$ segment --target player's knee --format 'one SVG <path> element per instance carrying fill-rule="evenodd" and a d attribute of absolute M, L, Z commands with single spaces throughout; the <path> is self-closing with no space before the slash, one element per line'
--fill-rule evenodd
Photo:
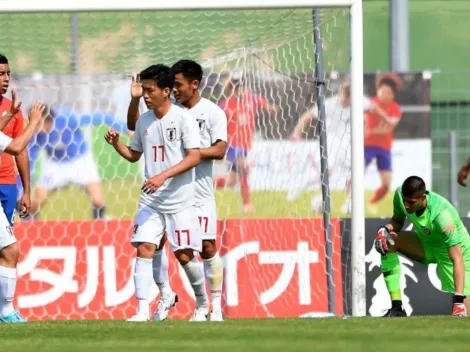
<path fill-rule="evenodd" d="M 189 248 L 185 249 L 178 250 L 174 252 L 175 256 L 179 263 L 183 266 L 187 264 L 194 258 L 194 254 L 193 249 Z"/>
<path fill-rule="evenodd" d="M 0 257 L 2 260 L 2 265 L 9 267 L 16 267 L 19 257 L 19 247 L 18 243 L 14 243 L 4 248 L 0 251 Z"/>
<path fill-rule="evenodd" d="M 152 259 L 156 250 L 156 246 L 155 244 L 147 243 L 139 243 L 137 247 L 137 257 L 141 258 L 145 258 Z"/>
<path fill-rule="evenodd" d="M 209 259 L 215 256 L 217 252 L 216 241 L 214 240 L 203 240 L 202 245 L 202 250 L 201 255 L 202 259 Z"/>

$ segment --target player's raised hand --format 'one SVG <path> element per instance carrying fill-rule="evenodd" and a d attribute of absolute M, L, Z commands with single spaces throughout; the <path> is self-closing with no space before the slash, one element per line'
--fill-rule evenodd
<path fill-rule="evenodd" d="M 117 144 L 119 140 L 119 133 L 113 129 L 111 127 L 107 132 L 104 138 L 108 144 L 113 145 L 113 146 Z"/>
<path fill-rule="evenodd" d="M 458 174 L 457 180 L 460 185 L 464 187 L 468 186 L 467 185 L 466 180 L 468 176 L 469 172 L 469 168 L 465 165 L 463 165 Z"/>
<path fill-rule="evenodd" d="M 44 117 L 45 105 L 40 102 L 35 102 L 29 112 L 28 117 L 30 123 L 39 124 Z"/>
<path fill-rule="evenodd" d="M 11 115 L 16 115 L 19 111 L 21 107 L 22 103 L 20 100 L 17 92 L 16 89 L 12 89 L 11 94 L 12 98 L 12 102 L 10 110 Z"/>
<path fill-rule="evenodd" d="M 394 245 L 394 241 L 387 227 L 383 226 L 381 227 L 380 227 L 377 233 L 376 238 L 374 242 L 375 249 L 382 255 L 386 255 L 389 251 L 389 245 Z"/>
<path fill-rule="evenodd" d="M 159 174 L 152 177 L 146 181 L 142 187 L 142 191 L 145 193 L 150 194 L 156 192 L 164 183 L 166 179 L 162 174 Z"/>
<path fill-rule="evenodd" d="M 141 81 L 140 74 L 137 74 L 135 78 L 132 75 L 132 80 L 130 92 L 132 98 L 141 98 L 143 95 L 143 90 Z"/>

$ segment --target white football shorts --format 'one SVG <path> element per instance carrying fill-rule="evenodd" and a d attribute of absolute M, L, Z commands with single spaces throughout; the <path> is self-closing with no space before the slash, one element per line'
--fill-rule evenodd
<path fill-rule="evenodd" d="M 59 162 L 50 160 L 46 160 L 43 165 L 39 179 L 38 186 L 48 190 L 52 190 L 66 186 L 70 184 L 75 184 L 81 186 L 85 186 L 92 183 L 99 183 L 101 180 L 99 176 L 97 166 L 90 152 L 84 155 L 77 158 L 76 160 Z"/>
<path fill-rule="evenodd" d="M 131 239 L 131 243 L 135 248 L 140 243 L 151 243 L 159 246 L 164 233 L 166 232 L 169 244 L 173 252 L 183 249 L 191 248 L 196 251 L 202 251 L 202 242 L 201 233 L 195 206 L 189 207 L 177 213 L 171 214 L 161 213 L 145 205 L 139 205 Z"/>
<path fill-rule="evenodd" d="M 6 216 L 2 207 L 0 205 L 0 250 L 8 246 L 17 242 L 17 241 L 14 235 L 13 228 L 8 221 Z"/>
<path fill-rule="evenodd" d="M 198 218 L 201 229 L 202 236 L 202 240 L 215 240 L 217 236 L 217 209 L 215 200 L 208 200 L 203 203 L 196 205 L 196 209 L 197 209 L 196 213 Z"/>

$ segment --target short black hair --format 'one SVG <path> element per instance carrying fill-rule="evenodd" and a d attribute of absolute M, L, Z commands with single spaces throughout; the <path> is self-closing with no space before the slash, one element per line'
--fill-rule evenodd
<path fill-rule="evenodd" d="M 161 89 L 170 88 L 168 89 L 172 90 L 174 85 L 174 75 L 172 71 L 168 66 L 161 64 L 155 64 L 157 65 L 152 65 L 140 72 L 140 80 L 153 80 L 157 85 Z"/>
<path fill-rule="evenodd" d="M 0 53 L 0 64 L 9 64 L 8 60 L 6 56 Z"/>
<path fill-rule="evenodd" d="M 396 82 L 392 79 L 388 78 L 383 78 L 380 82 L 378 86 L 380 87 L 385 85 L 386 86 L 390 87 L 390 88 L 393 92 L 396 95 L 398 91 L 398 87 Z"/>
<path fill-rule="evenodd" d="M 402 188 L 402 192 L 403 196 L 412 197 L 416 195 L 420 196 L 427 192 L 426 191 L 426 187 L 425 183 L 423 179 L 417 176 L 409 176 L 403 183 Z"/>
<path fill-rule="evenodd" d="M 175 75 L 180 73 L 187 79 L 192 81 L 196 80 L 200 83 L 202 79 L 203 75 L 203 70 L 200 64 L 192 60 L 181 60 L 172 65 L 172 70 Z"/>

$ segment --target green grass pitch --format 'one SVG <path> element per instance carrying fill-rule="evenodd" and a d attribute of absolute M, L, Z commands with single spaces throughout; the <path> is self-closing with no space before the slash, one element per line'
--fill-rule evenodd
<path fill-rule="evenodd" d="M 286 202 L 286 192 L 253 192 L 252 196 L 255 212 L 251 214 L 246 214 L 242 212 L 240 192 L 227 190 L 215 193 L 218 205 L 218 214 L 220 219 L 231 218 L 300 218 L 322 216 L 322 214 L 313 212 L 310 206 L 310 199 L 314 192 L 303 192 L 295 202 Z M 91 205 L 85 193 L 77 187 L 73 186 L 51 195 L 41 214 L 41 220 L 82 220 L 91 219 Z M 109 216 L 119 219 L 133 219 L 137 205 L 141 185 L 133 179 L 118 179 L 110 181 L 104 181 L 103 185 L 106 197 Z M 371 212 L 371 208 L 366 210 L 366 217 L 391 216 L 392 195 L 390 195 L 379 204 L 378 212 Z M 341 192 L 332 192 L 333 216 L 349 217 L 346 213 L 341 213 L 339 209 L 344 200 L 345 195 Z M 368 193 L 365 197 L 370 197 L 372 193 Z"/>
<path fill-rule="evenodd" d="M 313 319 L 234 320 L 221 323 L 192 323 L 180 321 L 168 321 L 161 323 L 132 324 L 121 321 L 78 321 L 56 322 L 35 322 L 24 325 L 16 325 L 2 326 L 0 330 L 2 350 L 10 352 L 23 351 L 70 351 L 128 352 L 133 350 L 190 352 L 201 351 L 321 351 L 373 352 L 420 351 L 433 352 L 450 351 L 455 352 L 468 351 L 470 320 L 464 318 L 442 317 L 412 317 L 403 319 L 360 318 L 346 319 L 337 318 Z"/>

